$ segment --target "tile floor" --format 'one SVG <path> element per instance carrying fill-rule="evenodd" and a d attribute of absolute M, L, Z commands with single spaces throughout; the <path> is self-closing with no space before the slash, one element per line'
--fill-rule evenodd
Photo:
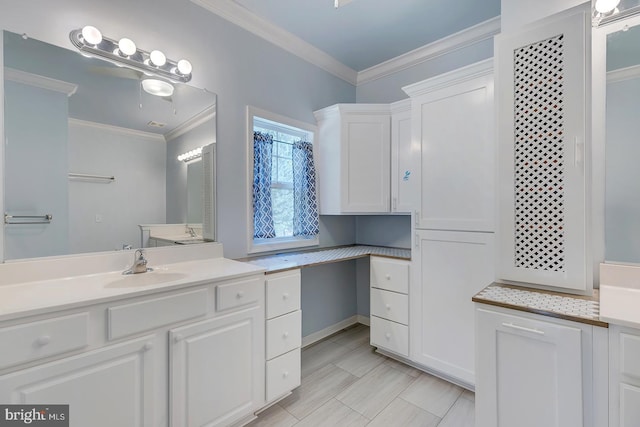
<path fill-rule="evenodd" d="M 361 426 L 380 427 L 474 427 L 474 394 L 457 386 L 376 353 L 369 343 L 369 328 L 363 325 L 357 325 L 304 349 L 302 353 L 302 384 L 289 396 L 261 413 L 249 426 L 272 427 L 357 427 Z"/>

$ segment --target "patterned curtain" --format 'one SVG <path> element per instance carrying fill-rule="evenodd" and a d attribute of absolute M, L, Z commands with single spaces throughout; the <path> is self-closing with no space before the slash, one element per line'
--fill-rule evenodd
<path fill-rule="evenodd" d="M 316 192 L 316 173 L 313 158 L 312 144 L 308 142 L 299 141 L 293 144 L 293 178 L 294 200 L 294 228 L 293 232 L 294 236 L 304 236 L 311 237 L 319 234 L 319 225 Z"/>
<path fill-rule="evenodd" d="M 254 238 L 271 238 L 275 237 L 275 232 L 272 211 L 271 184 L 273 140 L 271 135 L 265 134 L 258 132 L 254 132 L 254 145 L 253 188 Z"/>

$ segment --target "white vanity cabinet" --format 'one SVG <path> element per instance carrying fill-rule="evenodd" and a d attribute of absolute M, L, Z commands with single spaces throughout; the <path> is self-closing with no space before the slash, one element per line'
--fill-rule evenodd
<path fill-rule="evenodd" d="M 413 143 L 411 135 L 411 100 L 407 99 L 390 104 L 391 114 L 391 212 L 398 213 L 408 213 L 413 212 L 417 188 L 419 161 L 419 146 Z"/>
<path fill-rule="evenodd" d="M 479 304 L 476 307 L 476 427 L 579 427 L 594 426 L 592 412 L 594 407 L 592 381 L 594 373 L 592 348 L 595 326 Z"/>
<path fill-rule="evenodd" d="M 318 174 L 320 205 L 320 214 L 367 213 L 383 213 L 390 212 L 391 166 L 391 127 L 390 109 L 388 104 L 338 104 L 314 112 L 318 125 Z"/>
<path fill-rule="evenodd" d="M 301 299 L 301 273 L 299 269 L 266 275 L 266 366 L 266 403 L 271 403 L 287 395 L 301 383 L 301 342 L 302 338 Z"/>
<path fill-rule="evenodd" d="M 404 357 L 409 357 L 409 296 L 410 262 L 406 261 L 372 256 L 370 262 L 370 341 L 371 345 Z"/>
<path fill-rule="evenodd" d="M 587 13 L 575 11 L 547 18 L 540 23 L 535 23 L 516 33 L 502 33 L 495 38 L 497 72 L 496 87 L 498 146 L 499 215 L 500 233 L 497 275 L 499 279 L 583 291 L 591 290 L 586 231 L 587 196 L 586 185 L 588 169 L 585 165 L 587 141 L 586 123 L 590 81 L 586 73 L 591 29 Z"/>
<path fill-rule="evenodd" d="M 609 365 L 609 414 L 610 418 L 609 427 L 627 427 L 638 426 L 640 422 L 640 330 L 610 324 L 609 345 L 610 354 Z"/>
<path fill-rule="evenodd" d="M 169 290 L 151 290 L 132 296 L 85 304 L 80 308 L 46 312 L 22 318 L 17 317 L 0 322 L 0 342 L 4 343 L 0 356 L 0 403 L 26 403 L 69 404 L 71 427 L 97 426 L 184 427 L 205 425 L 226 426 L 250 420 L 256 410 L 264 405 L 265 315 L 264 276 L 257 268 L 235 265 L 230 268 L 243 272 L 209 281 L 199 281 Z M 108 283 L 115 287 L 152 280 L 155 276 L 141 275 L 130 279 L 120 277 Z"/>

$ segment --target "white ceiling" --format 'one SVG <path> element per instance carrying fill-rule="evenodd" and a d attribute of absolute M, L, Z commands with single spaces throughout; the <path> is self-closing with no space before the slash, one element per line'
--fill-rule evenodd
<path fill-rule="evenodd" d="M 500 0 L 358 0 L 342 1 L 343 5 L 335 10 L 333 0 L 233 0 L 238 4 L 258 16 L 278 26 L 328 54 L 353 70 L 361 71 L 462 30 L 500 15 Z"/>

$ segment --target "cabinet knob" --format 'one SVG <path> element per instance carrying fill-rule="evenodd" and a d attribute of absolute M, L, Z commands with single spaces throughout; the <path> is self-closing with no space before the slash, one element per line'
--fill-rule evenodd
<path fill-rule="evenodd" d="M 385 335 L 385 337 L 388 341 L 389 339 L 390 341 L 391 335 L 388 331 Z"/>
<path fill-rule="evenodd" d="M 286 338 L 284 339 L 288 338 L 289 334 L 289 332 L 284 332 L 282 336 L 284 337 L 282 338 Z"/>
<path fill-rule="evenodd" d="M 175 343 L 182 341 L 183 337 L 181 334 L 178 334 L 174 336 L 174 342 L 177 342 Z"/>
<path fill-rule="evenodd" d="M 51 342 L 51 337 L 47 335 L 45 335 L 38 338 L 37 338 L 35 342 L 37 346 L 41 347 L 45 346 Z"/>
<path fill-rule="evenodd" d="M 238 291 L 237 294 L 237 298 L 239 299 L 244 297 L 244 291 Z"/>
<path fill-rule="evenodd" d="M 386 280 L 391 280 L 391 276 L 390 274 L 386 274 L 385 276 Z"/>
<path fill-rule="evenodd" d="M 283 300 L 287 300 L 289 297 L 289 293 L 285 292 L 284 294 L 283 292 L 282 298 L 283 296 Z"/>
<path fill-rule="evenodd" d="M 388 311 L 391 310 L 391 306 L 389 304 L 385 304 L 387 305 L 385 306 Z"/>
<path fill-rule="evenodd" d="M 152 349 L 153 348 L 153 344 L 152 342 L 148 342 L 143 346 L 143 350 L 146 351 L 148 351 Z"/>
<path fill-rule="evenodd" d="M 289 376 L 289 372 L 288 371 L 284 371 L 282 375 L 283 378 L 287 378 Z"/>

